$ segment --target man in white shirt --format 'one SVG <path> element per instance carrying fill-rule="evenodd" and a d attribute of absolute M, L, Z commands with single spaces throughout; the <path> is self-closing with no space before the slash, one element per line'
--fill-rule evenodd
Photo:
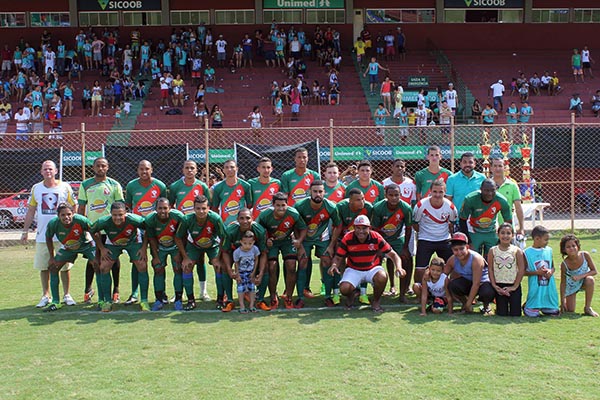
<path fill-rule="evenodd" d="M 503 109 L 503 105 L 502 98 L 505 88 L 501 79 L 496 82 L 496 83 L 492 84 L 488 90 L 488 96 L 492 93 L 493 99 L 494 109 L 500 113 Z"/>
<path fill-rule="evenodd" d="M 15 113 L 14 119 L 16 122 L 16 132 L 17 134 L 15 139 L 18 141 L 19 140 L 27 141 L 29 137 L 28 134 L 28 123 L 30 119 L 28 115 L 24 113 L 23 107 L 19 107 L 16 114 Z"/>
<path fill-rule="evenodd" d="M 445 92 L 445 98 L 449 107 L 452 109 L 453 115 L 455 115 L 458 104 L 458 99 L 457 92 L 454 88 L 454 87 L 453 83 L 449 83 L 448 88 Z"/>
<path fill-rule="evenodd" d="M 217 50 L 217 57 L 218 65 L 222 67 L 226 66 L 225 65 L 226 55 L 226 50 L 227 42 L 223 39 L 223 35 L 219 35 L 219 38 L 215 43 Z"/>

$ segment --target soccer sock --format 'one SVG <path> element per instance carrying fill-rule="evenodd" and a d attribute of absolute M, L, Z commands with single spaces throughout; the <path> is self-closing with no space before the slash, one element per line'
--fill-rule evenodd
<path fill-rule="evenodd" d="M 222 274 L 222 282 L 224 287 L 225 293 L 226 293 L 228 297 L 228 301 L 232 301 L 233 299 L 233 292 L 232 287 L 233 281 L 231 277 L 227 274 L 225 273 L 226 274 Z"/>
<path fill-rule="evenodd" d="M 206 265 L 203 261 L 202 263 L 197 265 L 197 275 L 200 282 L 206 281 L 206 276 L 207 272 Z"/>
<path fill-rule="evenodd" d="M 367 283 L 362 283 L 360 286 L 360 295 L 366 295 L 367 293 Z"/>
<path fill-rule="evenodd" d="M 194 299 L 194 282 L 193 273 L 189 272 L 191 273 L 184 273 L 182 274 L 183 284 L 188 300 Z"/>
<path fill-rule="evenodd" d="M 102 288 L 102 296 L 101 300 L 105 302 L 110 302 L 112 301 L 111 294 L 111 285 L 112 281 L 111 278 L 110 273 L 102 273 L 96 278 L 101 282 Z"/>
<path fill-rule="evenodd" d="M 298 297 L 300 299 L 304 297 L 303 292 L 306 287 L 308 267 L 303 269 L 299 269 L 297 273 L 297 283 L 296 285 Z"/>
<path fill-rule="evenodd" d="M 224 292 L 223 273 L 216 273 L 215 276 L 215 280 L 217 288 L 217 296 L 222 298 L 224 294 Z"/>
<path fill-rule="evenodd" d="M 199 282 L 200 288 L 200 295 L 203 296 L 206 294 L 207 294 L 206 287 L 206 281 L 201 281 Z"/>
<path fill-rule="evenodd" d="M 155 269 L 153 277 L 153 285 L 155 292 L 164 292 L 166 284 L 165 283 L 166 278 L 164 273 L 160 274 L 158 274 Z"/>
<path fill-rule="evenodd" d="M 173 285 L 175 293 L 182 293 L 183 291 L 183 282 L 182 273 L 180 272 L 175 272 L 174 274 L 173 281 Z"/>
<path fill-rule="evenodd" d="M 306 280 L 305 280 L 303 289 L 310 289 L 310 282 L 311 280 L 313 267 L 312 260 L 309 260 L 306 270 Z"/>
<path fill-rule="evenodd" d="M 132 263 L 131 268 L 131 278 L 132 296 L 137 297 L 138 295 L 139 275 L 139 273 L 136 267 Z"/>
<path fill-rule="evenodd" d="M 269 274 L 265 272 L 261 281 L 258 287 L 258 291 L 256 297 L 256 301 L 264 301 L 264 297 L 266 293 L 267 287 L 268 289 L 269 279 Z"/>
<path fill-rule="evenodd" d="M 102 274 L 99 272 L 97 272 L 96 275 L 96 279 L 98 294 L 98 300 L 100 301 L 104 301 L 104 294 L 103 289 Z"/>
<path fill-rule="evenodd" d="M 333 292 L 338 295 L 340 294 L 339 285 L 341 279 L 341 275 L 336 273 L 335 273 L 333 277 Z"/>
<path fill-rule="evenodd" d="M 87 293 L 90 289 L 91 291 L 94 276 L 95 272 L 93 268 L 91 260 L 86 263 L 85 280 L 84 292 Z"/>
<path fill-rule="evenodd" d="M 117 259 L 113 264 L 111 268 L 112 275 L 112 279 L 114 283 L 114 289 L 113 287 L 114 292 L 118 293 L 119 291 L 120 277 L 120 267 L 121 269 L 120 261 Z"/>
<path fill-rule="evenodd" d="M 139 288 L 140 286 L 141 301 L 148 301 L 149 278 L 149 276 L 148 271 L 143 271 L 145 272 L 138 272 Z"/>
<path fill-rule="evenodd" d="M 56 304 L 60 304 L 59 289 L 59 276 L 58 272 L 51 272 L 50 275 L 50 284 L 52 300 L 52 303 Z"/>
<path fill-rule="evenodd" d="M 331 292 L 333 288 L 334 282 L 334 277 L 330 275 L 327 273 L 328 267 L 323 267 L 321 268 L 322 276 L 322 280 L 325 286 L 325 298 L 327 298 L 331 297 Z"/>

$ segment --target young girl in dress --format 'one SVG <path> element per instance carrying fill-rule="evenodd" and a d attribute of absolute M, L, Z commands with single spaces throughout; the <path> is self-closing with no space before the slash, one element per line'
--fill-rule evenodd
<path fill-rule="evenodd" d="M 251 127 L 254 135 L 258 142 L 262 144 L 262 137 L 260 131 L 262 127 L 262 123 L 264 119 L 259 106 L 254 106 L 253 111 L 249 113 L 248 118 L 251 122 Z"/>
<path fill-rule="evenodd" d="M 575 235 L 569 234 L 561 238 L 560 247 L 560 251 L 564 258 L 561 264 L 561 277 L 560 290 L 561 310 L 564 312 L 574 312 L 576 305 L 576 296 L 578 292 L 583 290 L 585 293 L 585 301 L 584 314 L 594 317 L 598 317 L 598 314 L 591 308 L 591 304 L 594 290 L 594 277 L 597 273 L 593 260 L 588 252 L 580 250 L 580 241 Z"/>
<path fill-rule="evenodd" d="M 518 247 L 512 244 L 514 236 L 514 227 L 509 223 L 503 223 L 498 230 L 499 244 L 491 248 L 488 253 L 487 257 L 490 281 L 496 293 L 495 297 L 496 301 L 496 314 L 500 316 L 521 316 L 521 301 L 522 297 L 521 282 L 524 275 L 524 258 L 522 250 Z"/>

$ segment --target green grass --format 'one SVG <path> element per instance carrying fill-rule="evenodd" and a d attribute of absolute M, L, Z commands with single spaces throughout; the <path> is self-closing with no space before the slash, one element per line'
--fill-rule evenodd
<path fill-rule="evenodd" d="M 212 311 L 215 303 L 209 303 L 190 313 L 164 312 L 143 314 L 120 305 L 114 313 L 102 314 L 80 304 L 48 315 L 32 307 L 39 299 L 39 279 L 32 267 L 33 250 L 20 247 L 2 248 L 0 267 L 0 334 L 2 341 L 0 399 L 96 399 L 135 398 L 230 399 L 250 398 L 265 399 L 369 399 L 373 398 L 456 399 L 476 398 L 537 399 L 595 399 L 600 397 L 600 391 L 594 382 L 600 367 L 600 320 L 582 316 L 583 294 L 578 297 L 577 314 L 534 320 L 523 317 L 514 319 L 468 315 L 420 317 L 416 305 L 399 306 L 396 299 L 386 299 L 387 311 L 379 316 L 368 310 L 319 309 L 322 298 L 307 301 L 309 309 L 244 315 Z M 73 269 L 72 293 L 79 302 L 83 288 L 83 264 L 80 260 Z M 583 237 L 583 248 L 597 247 L 599 236 Z M 129 287 L 128 273 L 123 273 L 122 291 Z M 551 241 L 558 262 L 558 236 Z M 313 274 L 313 288 L 318 289 L 318 274 Z M 600 266 L 600 258 L 596 252 L 592 257 Z M 210 282 L 210 293 L 214 298 L 214 284 Z M 600 303 L 595 299 L 595 308 L 600 310 Z"/>

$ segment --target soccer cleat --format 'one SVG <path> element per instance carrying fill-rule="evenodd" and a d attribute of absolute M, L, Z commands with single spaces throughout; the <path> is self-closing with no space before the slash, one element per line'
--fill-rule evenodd
<path fill-rule="evenodd" d="M 91 300 L 95 294 L 95 293 L 94 289 L 91 289 L 85 293 L 84 296 L 84 303 L 88 304 L 91 303 Z"/>
<path fill-rule="evenodd" d="M 300 299 L 297 299 L 294 305 L 294 308 L 299 309 L 304 308 L 305 304 L 303 299 L 299 298 Z"/>
<path fill-rule="evenodd" d="M 45 307 L 50 303 L 50 299 L 49 297 L 44 295 L 40 300 L 38 304 L 36 306 L 37 308 L 41 308 Z"/>
<path fill-rule="evenodd" d="M 195 300 L 188 300 L 187 304 L 182 308 L 186 311 L 190 311 L 196 308 L 196 304 Z"/>
<path fill-rule="evenodd" d="M 370 301 L 367 294 L 363 294 L 359 296 L 359 302 L 366 305 L 370 305 Z"/>
<path fill-rule="evenodd" d="M 62 301 L 65 305 L 69 306 L 72 306 L 77 304 L 74 300 L 70 294 L 65 294 Z"/>
<path fill-rule="evenodd" d="M 130 295 L 128 299 L 125 301 L 124 305 L 128 306 L 133 304 L 138 303 L 138 298 L 132 295 Z"/>
<path fill-rule="evenodd" d="M 279 298 L 276 296 L 271 300 L 270 305 L 270 309 L 273 310 L 278 308 L 279 304 Z"/>
<path fill-rule="evenodd" d="M 152 311 L 159 311 L 163 309 L 164 307 L 164 305 L 162 301 L 155 301 L 152 306 Z"/>
<path fill-rule="evenodd" d="M 46 312 L 51 312 L 59 310 L 61 308 L 61 304 L 51 303 L 45 307 L 43 311 Z"/>
<path fill-rule="evenodd" d="M 217 296 L 216 304 L 216 308 L 220 310 L 223 308 L 224 304 L 223 296 Z"/>
<path fill-rule="evenodd" d="M 286 309 L 293 309 L 294 307 L 292 300 L 290 297 L 285 297 L 284 300 L 284 305 Z"/>
<path fill-rule="evenodd" d="M 146 312 L 151 310 L 151 308 L 148 302 L 149 301 L 141 301 L 140 303 L 140 307 L 141 311 Z"/>
<path fill-rule="evenodd" d="M 303 290 L 303 293 L 304 297 L 309 298 L 314 298 L 316 297 L 312 292 L 310 289 L 307 288 Z"/>
<path fill-rule="evenodd" d="M 178 300 L 174 301 L 174 309 L 177 311 L 182 311 L 183 309 L 183 305 L 181 300 Z"/>
<path fill-rule="evenodd" d="M 120 294 L 118 292 L 115 292 L 114 294 L 113 292 L 112 301 L 115 305 L 116 304 L 120 303 Z"/>
<path fill-rule="evenodd" d="M 325 285 L 323 282 L 321 285 L 320 294 L 321 296 L 325 296 L 326 292 Z"/>
<path fill-rule="evenodd" d="M 200 298 L 201 301 L 206 302 L 211 301 L 211 297 L 206 293 L 205 293 L 201 295 Z"/>
<path fill-rule="evenodd" d="M 256 306 L 263 311 L 270 311 L 271 309 L 264 301 L 260 301 L 258 302 L 257 302 Z"/>
<path fill-rule="evenodd" d="M 339 305 L 341 303 L 341 299 L 339 294 L 335 294 L 332 296 L 332 300 L 334 304 L 335 305 Z"/>
<path fill-rule="evenodd" d="M 104 312 L 111 312 L 112 310 L 112 303 L 108 302 L 103 302 L 103 303 L 101 307 L 101 311 Z"/>
<path fill-rule="evenodd" d="M 235 305 L 233 302 L 229 301 L 230 302 L 227 302 L 221 310 L 223 312 L 229 312 L 234 310 L 235 309 Z"/>
<path fill-rule="evenodd" d="M 325 306 L 328 307 L 335 307 L 336 304 L 335 304 L 331 298 L 327 298 L 325 301 Z"/>

